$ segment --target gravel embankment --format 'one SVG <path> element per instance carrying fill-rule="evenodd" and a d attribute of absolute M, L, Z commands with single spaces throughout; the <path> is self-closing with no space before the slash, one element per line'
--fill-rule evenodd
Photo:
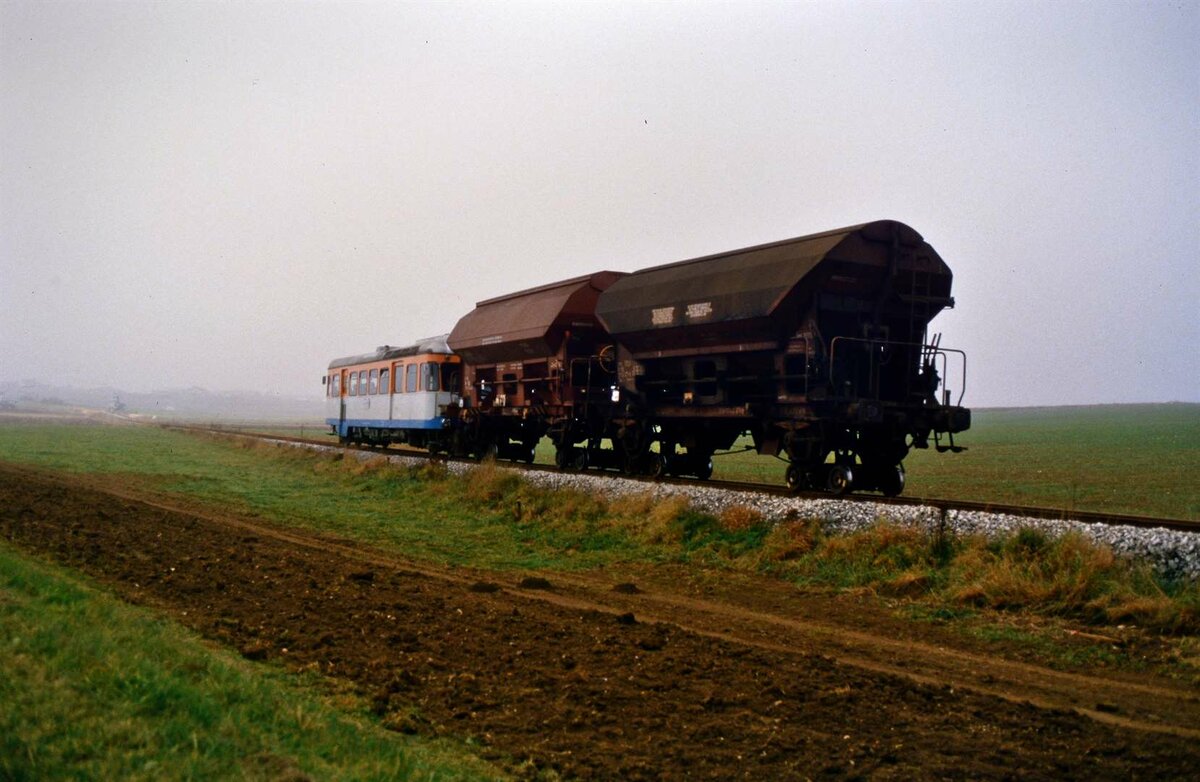
<path fill-rule="evenodd" d="M 739 505 L 755 510 L 766 519 L 780 521 L 797 518 L 821 520 L 829 531 L 848 533 L 866 527 L 881 519 L 933 529 L 944 523 L 946 531 L 962 535 L 973 534 L 997 536 L 1025 527 L 1040 529 L 1053 536 L 1075 530 L 1093 541 L 1109 545 L 1117 553 L 1148 562 L 1161 573 L 1171 578 L 1200 579 L 1200 534 L 1163 529 L 1088 523 L 1069 520 L 1052 520 L 973 511 L 946 511 L 927 506 L 896 506 L 879 503 L 833 499 L 811 499 L 775 496 L 703 486 L 678 486 L 625 479 L 611 473 L 600 475 L 583 473 L 521 472 L 523 478 L 533 484 L 547 488 L 568 488 L 611 495 L 650 494 L 657 497 L 684 495 L 696 508 L 717 514 L 729 506 Z M 392 463 L 409 465 L 424 464 L 424 459 L 394 454 L 354 452 L 359 459 L 387 458 Z M 471 463 L 450 462 L 446 465 L 453 474 L 464 474 L 475 467 Z M 321 450 L 335 450 L 328 446 L 301 446 Z"/>

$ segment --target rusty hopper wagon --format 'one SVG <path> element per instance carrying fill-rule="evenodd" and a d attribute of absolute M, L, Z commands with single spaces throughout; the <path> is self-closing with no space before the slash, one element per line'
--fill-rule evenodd
<path fill-rule="evenodd" d="M 621 277 L 622 273 L 603 271 L 479 302 L 474 310 L 460 319 L 449 336 L 448 344 L 463 361 L 463 389 L 461 410 L 453 411 L 455 438 L 460 452 L 532 461 L 536 443 L 546 434 L 555 443 L 559 466 L 585 467 L 588 438 L 598 438 L 611 419 L 611 395 L 616 383 L 612 347 L 594 314 L 598 295 Z"/>
<path fill-rule="evenodd" d="M 854 489 L 875 489 L 892 496 L 904 487 L 903 460 L 911 447 L 961 450 L 952 437 L 970 426 L 970 411 L 960 406 L 966 370 L 964 353 L 941 348 L 938 337 L 927 339 L 927 325 L 941 310 L 953 306 L 951 270 L 914 229 L 895 221 L 880 221 L 642 270 L 615 281 L 598 297 L 596 315 L 617 347 L 617 371 L 621 402 L 609 430 L 619 437 L 626 461 L 652 473 L 663 471 L 708 477 L 713 451 L 731 448 L 739 437 L 749 432 L 757 452 L 785 457 L 790 462 L 785 479 L 793 489 L 814 488 L 840 493 Z M 949 371 L 955 371 L 957 389 L 944 386 Z"/>

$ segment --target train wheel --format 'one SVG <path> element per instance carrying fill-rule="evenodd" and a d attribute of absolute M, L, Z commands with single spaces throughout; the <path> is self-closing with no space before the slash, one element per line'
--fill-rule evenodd
<path fill-rule="evenodd" d="M 905 484 L 905 471 L 902 464 L 898 464 L 893 468 L 886 469 L 882 471 L 879 482 L 879 489 L 886 497 L 895 497 L 900 495 L 903 491 Z"/>
<path fill-rule="evenodd" d="M 664 477 L 667 473 L 667 465 L 665 457 L 661 454 L 652 452 L 647 454 L 645 461 L 646 473 L 649 477 L 656 479 Z"/>
<path fill-rule="evenodd" d="M 582 449 L 571 446 L 561 446 L 556 449 L 555 461 L 556 465 L 560 470 L 567 471 L 581 471 L 586 469 L 588 461 L 586 448 Z"/>
<path fill-rule="evenodd" d="M 800 467 L 797 463 L 790 463 L 787 468 L 785 475 L 785 482 L 788 489 L 793 492 L 798 492 L 809 487 L 808 486 L 806 471 Z"/>
<path fill-rule="evenodd" d="M 713 470 L 713 463 L 711 459 L 707 459 L 700 463 L 698 467 L 695 471 L 695 476 L 702 481 L 708 480 L 712 476 Z"/>
<path fill-rule="evenodd" d="M 527 453 L 523 461 L 527 464 L 533 464 L 535 460 L 536 456 L 536 446 L 527 446 Z"/>
<path fill-rule="evenodd" d="M 836 495 L 841 495 L 851 493 L 853 486 L 853 471 L 848 465 L 838 464 L 833 464 L 829 469 L 827 476 L 826 487 L 829 492 Z"/>

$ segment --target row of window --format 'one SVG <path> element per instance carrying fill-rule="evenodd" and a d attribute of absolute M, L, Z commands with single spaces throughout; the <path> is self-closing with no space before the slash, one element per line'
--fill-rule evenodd
<path fill-rule="evenodd" d="M 388 368 L 353 371 L 348 374 L 345 391 L 347 396 L 359 396 L 394 393 L 410 393 L 418 391 L 435 392 L 444 387 L 449 388 L 448 381 L 441 383 L 439 365 L 448 370 L 450 365 L 440 365 L 436 363 L 395 365 L 395 388 L 391 384 L 391 374 Z M 338 397 L 342 394 L 341 383 L 342 373 L 338 372 L 331 375 L 326 387 L 328 397 Z"/>

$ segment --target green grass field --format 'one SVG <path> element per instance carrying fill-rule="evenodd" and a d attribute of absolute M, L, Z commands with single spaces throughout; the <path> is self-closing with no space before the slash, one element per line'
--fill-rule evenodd
<path fill-rule="evenodd" d="M 972 429 L 955 440 L 969 449 L 959 454 L 914 449 L 906 461 L 907 478 L 906 495 L 1200 520 L 1200 404 L 1166 404 L 1044 408 L 985 409 L 974 412 Z M 714 457 L 714 478 L 783 484 L 786 462 L 749 451 Z M 546 441 L 538 453 L 540 462 L 552 463 L 552 450 Z M 737 448 L 750 445 L 747 438 Z"/>
<path fill-rule="evenodd" d="M 1169 405 L 1122 405 L 1083 407 L 995 409 L 975 411 L 972 428 L 956 440 L 969 448 L 960 454 L 913 450 L 906 461 L 907 495 L 995 502 L 1057 508 L 1116 512 L 1200 520 L 1200 405 L 1173 404 Z M 750 453 L 716 458 L 717 477 L 783 483 L 783 463 Z"/>
<path fill-rule="evenodd" d="M 977 413 L 974 427 L 960 439 L 971 448 L 962 454 L 913 453 L 908 463 L 912 494 L 1011 502 L 1039 506 L 1119 512 L 1200 520 L 1200 404 L 1171 404 L 987 410 Z"/>

